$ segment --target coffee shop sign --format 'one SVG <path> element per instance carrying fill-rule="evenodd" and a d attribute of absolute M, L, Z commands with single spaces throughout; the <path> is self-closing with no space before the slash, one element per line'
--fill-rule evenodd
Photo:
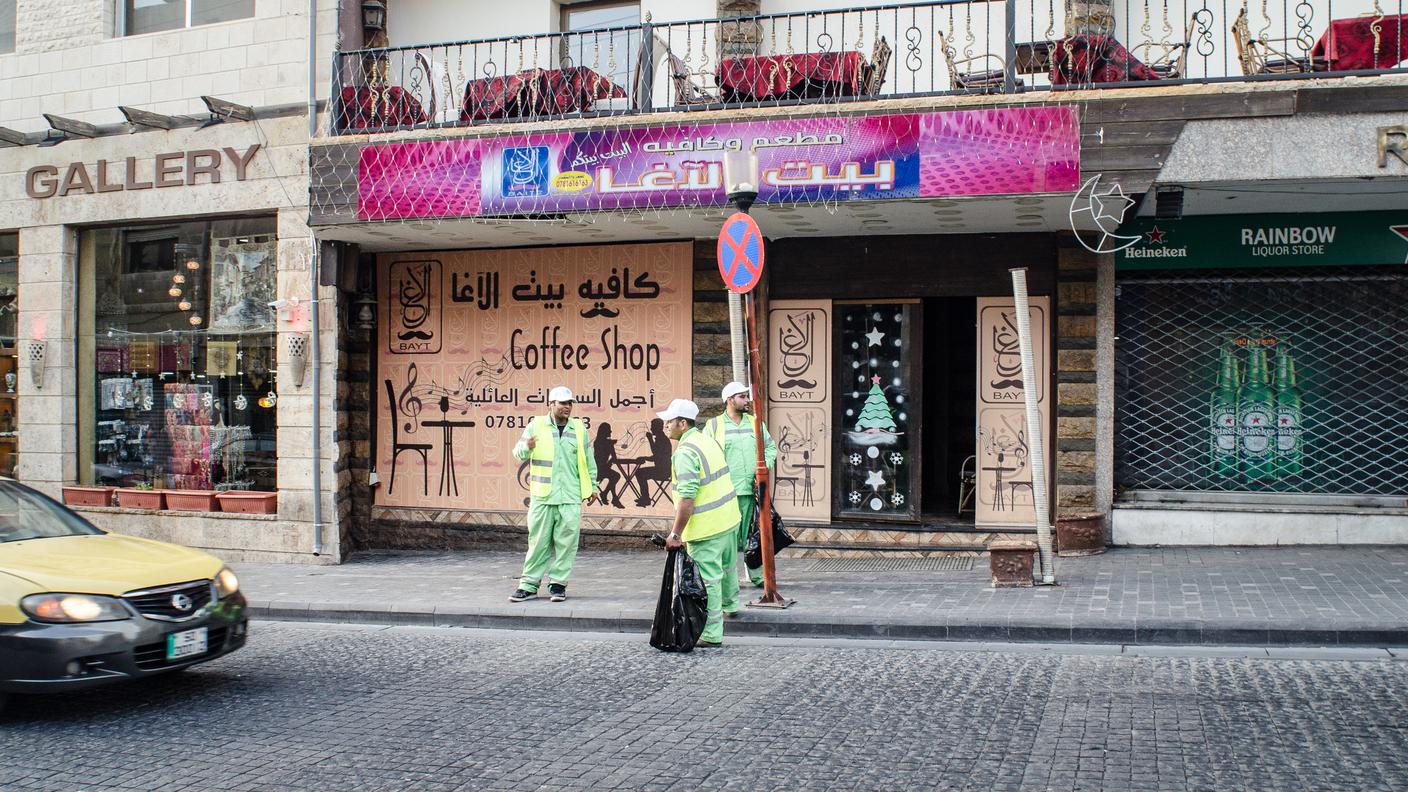
<path fill-rule="evenodd" d="M 28 197 L 39 199 L 77 193 L 92 194 L 194 185 L 198 183 L 198 177 L 204 177 L 204 183 L 221 183 L 225 163 L 229 163 L 235 181 L 246 180 L 248 167 L 262 144 L 250 145 L 243 153 L 231 148 L 194 150 L 158 154 L 150 160 L 140 160 L 136 157 L 126 157 L 124 161 L 99 159 L 95 164 L 74 161 L 61 169 L 52 165 L 35 166 L 27 171 L 25 185 Z"/>

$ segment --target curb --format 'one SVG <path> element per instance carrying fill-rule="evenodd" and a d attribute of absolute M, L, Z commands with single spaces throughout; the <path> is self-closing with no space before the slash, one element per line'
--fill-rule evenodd
<path fill-rule="evenodd" d="M 1408 646 L 1408 624 L 1370 624 L 1347 629 L 1328 627 L 1298 627 L 1252 622 L 1220 624 L 1171 619 L 1156 619 L 1134 624 L 1053 624 L 1014 619 L 1005 623 L 954 619 L 951 623 L 885 622 L 840 619 L 825 621 L 789 618 L 781 613 L 745 611 L 744 617 L 726 621 L 726 632 L 750 636 L 935 641 L 1149 645 L 1313 646 L 1375 647 Z M 461 608 L 431 609 L 411 607 L 376 609 L 337 603 L 254 602 L 246 609 L 250 618 L 283 621 L 353 623 L 385 625 L 594 632 L 650 633 L 654 612 L 639 609 L 559 615 L 529 615 L 516 608 L 474 610 Z"/>

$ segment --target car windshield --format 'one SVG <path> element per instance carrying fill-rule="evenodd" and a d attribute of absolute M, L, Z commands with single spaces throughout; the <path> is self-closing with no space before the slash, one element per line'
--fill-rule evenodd
<path fill-rule="evenodd" d="M 7 542 L 68 536 L 98 534 L 102 532 L 60 505 L 34 491 L 10 481 L 0 481 L 0 542 Z"/>

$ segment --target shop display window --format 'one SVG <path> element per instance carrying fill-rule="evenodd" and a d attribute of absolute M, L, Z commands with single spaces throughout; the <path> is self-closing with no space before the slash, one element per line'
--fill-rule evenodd
<path fill-rule="evenodd" d="M 186 490 L 274 490 L 276 483 L 276 406 L 275 312 L 269 305 L 275 294 L 277 251 L 274 218 L 244 218 L 168 225 L 96 229 L 82 232 L 80 265 L 83 276 L 79 369 L 82 430 L 81 476 L 92 484 Z"/>

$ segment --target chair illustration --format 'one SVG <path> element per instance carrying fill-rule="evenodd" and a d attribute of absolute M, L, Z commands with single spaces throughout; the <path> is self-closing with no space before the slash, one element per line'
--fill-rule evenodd
<path fill-rule="evenodd" d="M 399 437 L 400 433 L 399 416 L 396 405 L 396 400 L 393 385 L 390 379 L 385 379 L 385 383 L 388 399 L 391 426 L 392 446 L 391 472 L 388 490 L 388 495 L 394 491 L 397 463 L 400 454 L 407 451 L 419 454 L 423 462 L 423 494 L 428 495 L 428 454 L 433 445 L 429 443 L 401 443 Z"/>
<path fill-rule="evenodd" d="M 998 55 L 990 53 L 970 55 L 966 52 L 961 58 L 943 32 L 936 30 L 940 50 L 946 61 L 952 87 L 957 90 L 977 92 L 990 92 L 1002 90 L 1005 85 L 1005 63 Z M 1022 81 L 1017 79 L 1016 84 L 1021 85 Z"/>
<path fill-rule="evenodd" d="M 1244 6 L 1231 28 L 1237 53 L 1244 75 L 1281 74 L 1322 71 L 1328 70 L 1328 64 L 1324 59 L 1317 61 L 1309 54 L 1310 46 L 1305 40 L 1296 37 L 1282 38 L 1268 38 L 1264 36 L 1253 36 L 1250 31 L 1247 10 Z M 1289 53 L 1293 47 L 1308 53 L 1304 58 Z"/>
<path fill-rule="evenodd" d="M 1183 40 L 1174 42 L 1148 41 L 1130 48 L 1130 52 L 1137 58 L 1148 66 L 1163 79 L 1180 79 L 1186 75 L 1186 64 L 1196 20 L 1195 16 L 1190 16 Z"/>

